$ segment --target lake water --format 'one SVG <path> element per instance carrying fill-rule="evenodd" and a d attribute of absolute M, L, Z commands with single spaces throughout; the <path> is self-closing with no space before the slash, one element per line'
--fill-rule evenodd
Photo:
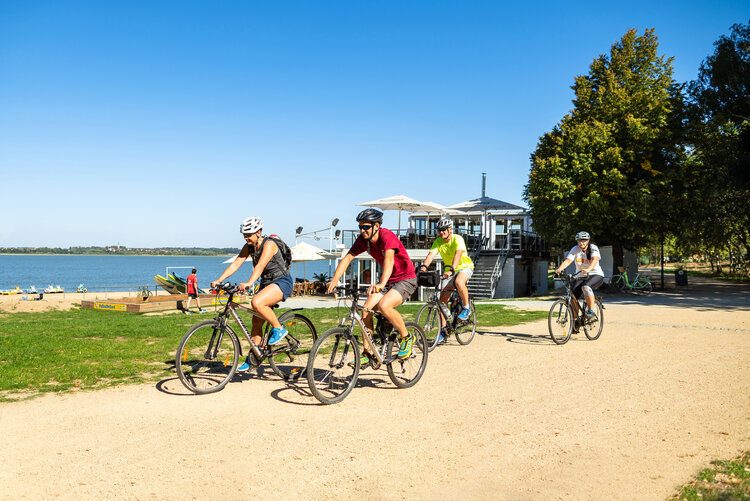
<path fill-rule="evenodd" d="M 224 263 L 229 257 L 154 256 L 17 255 L 0 255 L 0 290 L 16 288 L 27 289 L 33 285 L 39 292 L 50 285 L 59 285 L 69 292 L 74 292 L 81 283 L 90 291 L 109 289 L 134 289 L 146 285 L 152 287 L 156 285 L 152 277 L 158 274 L 164 276 L 168 270 L 184 278 L 190 273 L 192 267 L 196 267 L 199 287 L 207 289 L 211 281 L 219 277 L 228 265 Z M 293 263 L 290 271 L 293 277 L 303 278 L 303 268 L 306 279 L 311 280 L 314 273 L 329 273 L 329 261 L 314 261 L 303 263 Z M 248 279 L 252 271 L 252 265 L 249 259 L 238 272 L 229 279 L 233 282 L 241 282 Z"/>

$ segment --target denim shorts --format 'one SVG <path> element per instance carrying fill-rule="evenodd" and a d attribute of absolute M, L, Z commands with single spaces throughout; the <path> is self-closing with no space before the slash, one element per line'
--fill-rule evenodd
<path fill-rule="evenodd" d="M 270 285 L 275 284 L 279 287 L 283 295 L 282 301 L 287 299 L 292 293 L 293 288 L 293 284 L 291 275 L 285 275 L 273 281 L 261 286 L 259 290 L 261 290 L 266 287 Z"/>

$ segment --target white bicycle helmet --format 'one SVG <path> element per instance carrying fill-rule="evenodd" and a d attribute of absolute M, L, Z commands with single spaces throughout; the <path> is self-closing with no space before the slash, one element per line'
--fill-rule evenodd
<path fill-rule="evenodd" d="M 576 240 L 590 240 L 590 235 L 589 233 L 584 231 L 581 231 L 577 233 L 575 237 Z"/>
<path fill-rule="evenodd" d="M 252 234 L 262 229 L 262 220 L 258 217 L 248 217 L 242 221 L 240 226 L 240 230 L 242 234 Z"/>
<path fill-rule="evenodd" d="M 438 230 L 442 230 L 448 228 L 452 228 L 453 226 L 453 221 L 449 218 L 442 218 L 438 221 L 436 226 Z"/>

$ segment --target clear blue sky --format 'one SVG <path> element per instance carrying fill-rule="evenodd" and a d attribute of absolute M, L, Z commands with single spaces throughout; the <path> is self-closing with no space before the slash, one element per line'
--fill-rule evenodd
<path fill-rule="evenodd" d="M 356 203 L 400 193 L 449 205 L 480 196 L 482 171 L 487 173 L 487 195 L 521 205 L 531 155 L 540 136 L 551 129 L 571 107 L 573 77 L 587 72 L 591 62 L 630 29 L 656 28 L 662 55 L 673 56 L 676 81 L 695 79 L 700 62 L 713 51 L 713 42 L 735 23 L 748 23 L 748 3 L 737 1 L 600 2 L 372 1 L 0 1 L 0 183 L 1 187 L 0 246 L 125 245 L 131 247 L 182 246 L 241 246 L 238 223 L 249 214 L 263 217 L 266 229 L 294 242 L 294 228 L 319 229 L 338 216 L 344 229 L 355 228 Z M 396 213 L 387 213 L 386 225 L 396 226 Z"/>

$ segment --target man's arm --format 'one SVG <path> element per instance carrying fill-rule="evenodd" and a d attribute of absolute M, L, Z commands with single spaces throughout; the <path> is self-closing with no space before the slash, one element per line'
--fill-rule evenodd
<path fill-rule="evenodd" d="M 354 257 L 351 253 L 347 253 L 341 260 L 337 267 L 331 280 L 328 284 L 326 292 L 328 294 L 332 294 L 339 280 L 349 266 L 352 261 L 353 261 Z"/>

